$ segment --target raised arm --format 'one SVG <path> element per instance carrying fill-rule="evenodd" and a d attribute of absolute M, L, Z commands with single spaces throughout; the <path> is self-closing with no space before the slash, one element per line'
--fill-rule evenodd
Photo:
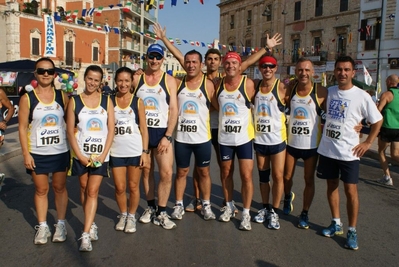
<path fill-rule="evenodd" d="M 267 52 L 266 48 L 262 47 L 259 51 L 253 54 L 244 61 L 241 66 L 241 73 L 245 72 L 245 70 L 255 63 Z M 266 34 L 266 43 L 268 48 L 271 49 L 276 46 L 281 44 L 282 43 L 282 39 L 281 34 L 277 33 L 271 38 L 270 39 L 268 34 Z"/>
<path fill-rule="evenodd" d="M 179 62 L 184 69 L 184 57 L 180 50 L 172 44 L 169 40 L 166 35 L 166 27 L 162 28 L 160 24 L 158 23 L 157 23 L 153 25 L 153 28 L 154 32 L 160 40 L 164 43 L 167 48 L 174 56 Z"/>

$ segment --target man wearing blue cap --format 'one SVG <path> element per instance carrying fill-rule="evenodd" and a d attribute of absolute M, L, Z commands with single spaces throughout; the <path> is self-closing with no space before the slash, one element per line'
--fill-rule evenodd
<path fill-rule="evenodd" d="M 151 153 L 151 165 L 150 169 L 144 168 L 143 175 L 143 181 L 148 207 L 138 221 L 144 223 L 148 223 L 152 220 L 154 224 L 160 225 L 165 229 L 173 229 L 177 225 L 169 219 L 166 208 L 172 184 L 173 160 L 172 134 L 176 124 L 178 111 L 176 94 L 177 86 L 174 78 L 161 70 L 164 59 L 164 52 L 162 47 L 158 44 L 153 44 L 149 46 L 146 56 L 147 67 L 143 74 L 134 76 L 133 85 L 135 89 L 135 95 L 139 97 L 143 100 L 145 108 L 149 138 L 149 151 L 142 151 L 146 153 Z M 158 208 L 156 208 L 155 201 L 154 157 L 158 165 L 160 178 L 158 186 Z"/>

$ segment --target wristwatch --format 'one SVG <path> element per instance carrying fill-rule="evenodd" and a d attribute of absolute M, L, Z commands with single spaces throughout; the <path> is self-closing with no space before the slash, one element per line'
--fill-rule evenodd
<path fill-rule="evenodd" d="M 170 136 L 164 135 L 164 136 L 168 141 L 172 143 L 172 136 Z"/>
<path fill-rule="evenodd" d="M 148 154 L 150 153 L 149 149 L 143 149 L 142 152 Z"/>

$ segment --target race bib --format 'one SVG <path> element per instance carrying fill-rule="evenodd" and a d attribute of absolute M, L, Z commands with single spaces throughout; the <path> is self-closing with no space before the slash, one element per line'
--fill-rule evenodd
<path fill-rule="evenodd" d="M 36 144 L 38 147 L 51 146 L 57 145 L 66 143 L 65 142 L 64 135 L 65 134 L 61 126 L 56 126 L 52 127 L 46 127 L 38 128 L 36 132 L 37 133 Z"/>
<path fill-rule="evenodd" d="M 241 118 L 237 117 L 231 118 L 223 117 L 222 120 L 222 131 L 226 132 L 227 133 L 240 133 L 242 130 L 242 125 L 243 121 Z"/>
<path fill-rule="evenodd" d="M 197 132 L 197 119 L 195 118 L 189 117 L 185 117 L 179 116 L 178 123 L 177 131 L 184 132 Z"/>
<path fill-rule="evenodd" d="M 132 135 L 134 132 L 134 127 L 133 120 L 128 118 L 120 118 L 122 119 L 118 119 L 116 124 L 115 127 L 115 136 L 120 135 Z"/>
<path fill-rule="evenodd" d="M 103 152 L 106 140 L 106 137 L 93 135 L 86 135 L 82 137 L 82 143 L 81 141 L 82 146 L 81 148 L 84 153 L 89 154 L 100 154 Z"/>
<path fill-rule="evenodd" d="M 327 137 L 334 140 L 341 140 L 344 133 L 344 124 L 339 122 L 328 122 L 328 123 L 324 125 L 326 138 Z"/>
<path fill-rule="evenodd" d="M 160 128 L 160 120 L 161 114 L 156 110 L 146 110 L 146 116 L 147 126 L 149 127 L 156 128 Z"/>
<path fill-rule="evenodd" d="M 297 135 L 310 135 L 310 120 L 302 119 L 300 120 L 296 119 L 292 119 L 294 120 L 292 124 L 291 125 L 290 134 Z"/>
<path fill-rule="evenodd" d="M 269 117 L 258 117 L 258 118 L 255 122 L 255 129 L 257 133 L 268 133 L 273 132 L 273 118 Z"/>

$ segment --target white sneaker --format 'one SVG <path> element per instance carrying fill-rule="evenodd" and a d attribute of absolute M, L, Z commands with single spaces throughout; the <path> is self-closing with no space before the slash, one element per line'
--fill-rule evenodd
<path fill-rule="evenodd" d="M 280 229 L 279 218 L 279 216 L 273 211 L 269 213 L 269 222 L 268 227 L 269 229 L 273 229 L 277 230 Z"/>
<path fill-rule="evenodd" d="M 0 191 L 1 191 L 3 183 L 3 182 L 5 179 L 5 174 L 4 173 L 0 173 Z"/>
<path fill-rule="evenodd" d="M 205 204 L 201 210 L 201 214 L 204 216 L 204 220 L 212 220 L 216 219 L 216 218 L 215 214 L 212 211 L 211 206 L 210 204 L 206 204 L 206 206 Z"/>
<path fill-rule="evenodd" d="M 185 214 L 184 207 L 180 205 L 175 205 L 174 208 L 174 210 L 172 214 L 171 213 L 171 218 L 174 219 L 181 220 L 183 215 Z"/>
<path fill-rule="evenodd" d="M 98 228 L 96 224 L 95 223 L 94 221 L 90 228 L 90 232 L 89 233 L 91 241 L 97 241 L 99 239 L 98 236 Z"/>
<path fill-rule="evenodd" d="M 235 213 L 229 208 L 231 207 L 226 206 L 224 207 L 219 211 L 222 211 L 222 213 L 219 218 L 219 221 L 228 222 L 229 222 L 231 217 L 235 217 Z"/>
<path fill-rule="evenodd" d="M 136 218 L 131 216 L 128 216 L 126 220 L 126 226 L 124 232 L 127 233 L 132 233 L 136 232 Z"/>
<path fill-rule="evenodd" d="M 34 244 L 46 244 L 48 240 L 48 239 L 51 235 L 50 229 L 49 229 L 48 225 L 36 225 L 35 228 L 37 230 L 34 241 Z"/>
<path fill-rule="evenodd" d="M 139 222 L 143 223 L 147 223 L 151 222 L 151 219 L 152 221 L 154 217 L 155 219 L 155 209 L 151 207 L 147 207 L 139 219 Z"/>
<path fill-rule="evenodd" d="M 161 212 L 160 215 L 158 215 L 154 221 L 155 226 L 156 225 L 159 225 L 163 227 L 164 229 L 168 230 L 173 229 L 177 227 L 175 223 L 171 220 L 170 219 L 169 215 L 165 212 Z"/>
<path fill-rule="evenodd" d="M 378 180 L 379 183 L 386 185 L 393 186 L 393 181 L 391 177 L 386 175 L 384 175 L 382 179 Z"/>
<path fill-rule="evenodd" d="M 91 237 L 90 234 L 86 233 L 83 233 L 80 239 L 78 240 L 82 240 L 81 243 L 79 250 L 79 251 L 86 252 L 92 251 Z"/>
<path fill-rule="evenodd" d="M 251 218 L 249 214 L 244 214 L 243 213 L 242 218 L 239 228 L 240 230 L 244 230 L 248 231 L 251 230 L 251 224 L 250 222 Z"/>
<path fill-rule="evenodd" d="M 119 222 L 116 224 L 115 229 L 115 230 L 119 231 L 123 231 L 125 228 L 127 217 L 127 215 L 126 215 L 121 214 L 116 217 L 119 218 Z"/>
<path fill-rule="evenodd" d="M 268 215 L 268 212 L 266 208 L 264 208 L 259 210 L 257 215 L 254 217 L 254 221 L 258 223 L 264 223 Z"/>
<path fill-rule="evenodd" d="M 66 240 L 67 232 L 66 228 L 64 223 L 56 223 L 58 224 L 54 224 L 55 230 L 55 232 L 53 236 L 52 242 L 64 242 Z"/>

